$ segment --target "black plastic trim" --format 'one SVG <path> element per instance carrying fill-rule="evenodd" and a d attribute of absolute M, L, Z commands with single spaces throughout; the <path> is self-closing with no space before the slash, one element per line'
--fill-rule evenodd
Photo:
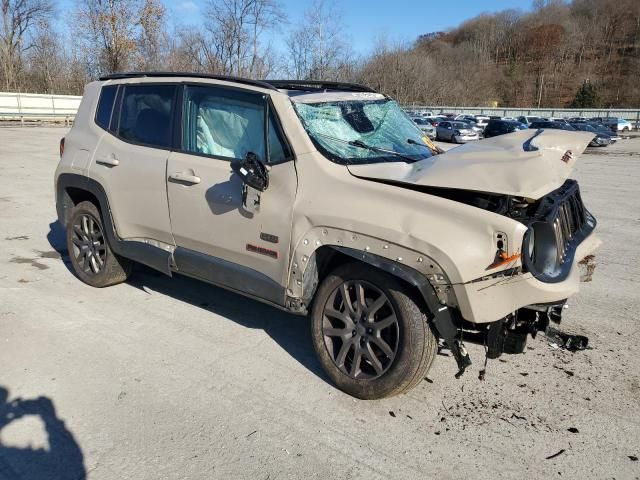
<path fill-rule="evenodd" d="M 303 80 L 268 80 L 267 82 L 278 89 L 297 90 L 338 90 L 360 92 L 365 92 L 378 93 L 369 87 L 359 84 L 344 82 L 325 81 Z"/>
<path fill-rule="evenodd" d="M 579 184 L 574 180 L 567 180 L 563 186 L 542 198 L 538 210 L 529 223 L 523 239 L 522 253 L 522 260 L 525 271 L 532 273 L 537 280 L 547 283 L 558 283 L 564 281 L 569 275 L 574 261 L 577 248 L 594 230 L 597 224 L 597 220 L 584 206 L 580 197 Z M 542 271 L 530 257 L 526 248 L 533 228 L 538 224 L 542 227 L 553 229 L 553 223 L 563 202 L 576 195 L 584 212 L 584 223 L 581 229 L 575 232 L 566 247 L 564 261 L 550 274 Z"/>
<path fill-rule="evenodd" d="M 196 278 L 215 285 L 261 300 L 283 307 L 285 304 L 285 288 L 281 285 L 262 273 L 248 267 L 182 247 L 177 247 L 174 252 L 175 272 Z"/>
<path fill-rule="evenodd" d="M 138 72 L 134 71 L 132 72 L 124 72 L 107 75 L 98 78 L 102 81 L 111 80 L 117 80 L 135 78 L 151 78 L 184 77 L 209 79 L 239 83 L 272 90 L 278 90 L 273 85 L 265 81 L 255 80 L 240 77 L 217 75 L 205 73 L 187 72 L 172 72 L 160 71 Z"/>

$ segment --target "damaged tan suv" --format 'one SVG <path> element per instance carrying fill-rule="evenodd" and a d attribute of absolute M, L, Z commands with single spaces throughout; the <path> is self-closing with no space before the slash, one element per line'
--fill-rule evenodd
<path fill-rule="evenodd" d="M 111 75 L 87 86 L 73 127 L 61 143 L 61 158 L 55 177 L 57 213 L 66 231 L 71 264 L 78 277 L 91 286 L 106 287 L 126 280 L 135 261 L 167 274 L 187 275 L 298 314 L 310 314 L 312 339 L 320 362 L 336 386 L 358 398 L 375 399 L 404 392 L 419 383 L 433 364 L 440 338 L 456 359 L 458 376 L 471 364 L 462 340 L 485 344 L 488 358 L 523 351 L 527 337 L 559 321 L 565 300 L 578 291 L 582 266 L 592 271 L 592 255 L 599 243 L 594 234 L 595 220 L 583 204 L 577 182 L 567 179 L 578 156 L 592 139 L 590 133 L 555 130 L 526 130 L 470 144 L 440 154 L 392 99 L 359 85 L 321 82 L 261 81 L 198 74 L 132 73 Z"/>

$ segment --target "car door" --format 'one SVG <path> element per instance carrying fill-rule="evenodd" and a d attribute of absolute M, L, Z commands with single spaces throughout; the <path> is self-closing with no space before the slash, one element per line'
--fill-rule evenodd
<path fill-rule="evenodd" d="M 437 128 L 438 130 L 438 137 L 441 139 L 446 140 L 450 140 L 451 138 L 451 123 L 447 121 L 444 121 L 439 123 Z"/>
<path fill-rule="evenodd" d="M 284 285 L 289 259 L 292 213 L 297 186 L 297 177 L 292 156 L 268 96 L 259 92 L 214 85 L 185 85 L 183 93 L 181 151 L 171 153 L 168 161 L 167 187 L 172 230 L 177 247 L 173 257 L 178 271 L 279 304 L 284 302 Z M 269 181 L 268 188 L 260 194 L 260 205 L 258 211 L 246 207 L 243 201 L 243 182 L 231 169 L 231 161 L 245 159 L 250 152 L 267 165 Z"/>
<path fill-rule="evenodd" d="M 90 167 L 90 176 L 99 182 L 105 190 L 118 236 L 123 239 L 153 240 L 169 245 L 173 245 L 166 189 L 166 168 L 171 142 L 171 125 L 177 85 L 145 83 L 120 85 L 111 119 L 97 146 Z"/>

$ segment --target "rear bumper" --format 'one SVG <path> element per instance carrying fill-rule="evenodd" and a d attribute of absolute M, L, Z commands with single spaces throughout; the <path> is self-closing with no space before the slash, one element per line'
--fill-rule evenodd
<path fill-rule="evenodd" d="M 501 277 L 453 285 L 461 315 L 467 320 L 474 323 L 484 323 L 493 322 L 502 318 L 518 309 L 534 304 L 541 304 L 559 302 L 573 295 L 578 292 L 581 280 L 586 281 L 591 280 L 585 276 L 585 267 L 592 276 L 595 266 L 593 254 L 602 242 L 592 233 L 577 247 L 575 256 L 569 274 L 563 281 L 554 283 L 541 282 L 530 273 L 516 275 L 509 277 Z"/>

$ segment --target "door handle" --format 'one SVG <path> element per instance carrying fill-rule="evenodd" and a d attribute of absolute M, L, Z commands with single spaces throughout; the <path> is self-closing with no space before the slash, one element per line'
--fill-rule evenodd
<path fill-rule="evenodd" d="M 114 156 L 116 155 L 112 154 L 109 157 L 105 158 L 100 158 L 96 159 L 96 163 L 99 164 L 107 166 L 114 167 L 119 165 L 119 160 Z"/>
<path fill-rule="evenodd" d="M 199 184 L 201 180 L 200 177 L 179 172 L 177 173 L 173 173 L 168 177 L 172 180 L 189 184 Z"/>

